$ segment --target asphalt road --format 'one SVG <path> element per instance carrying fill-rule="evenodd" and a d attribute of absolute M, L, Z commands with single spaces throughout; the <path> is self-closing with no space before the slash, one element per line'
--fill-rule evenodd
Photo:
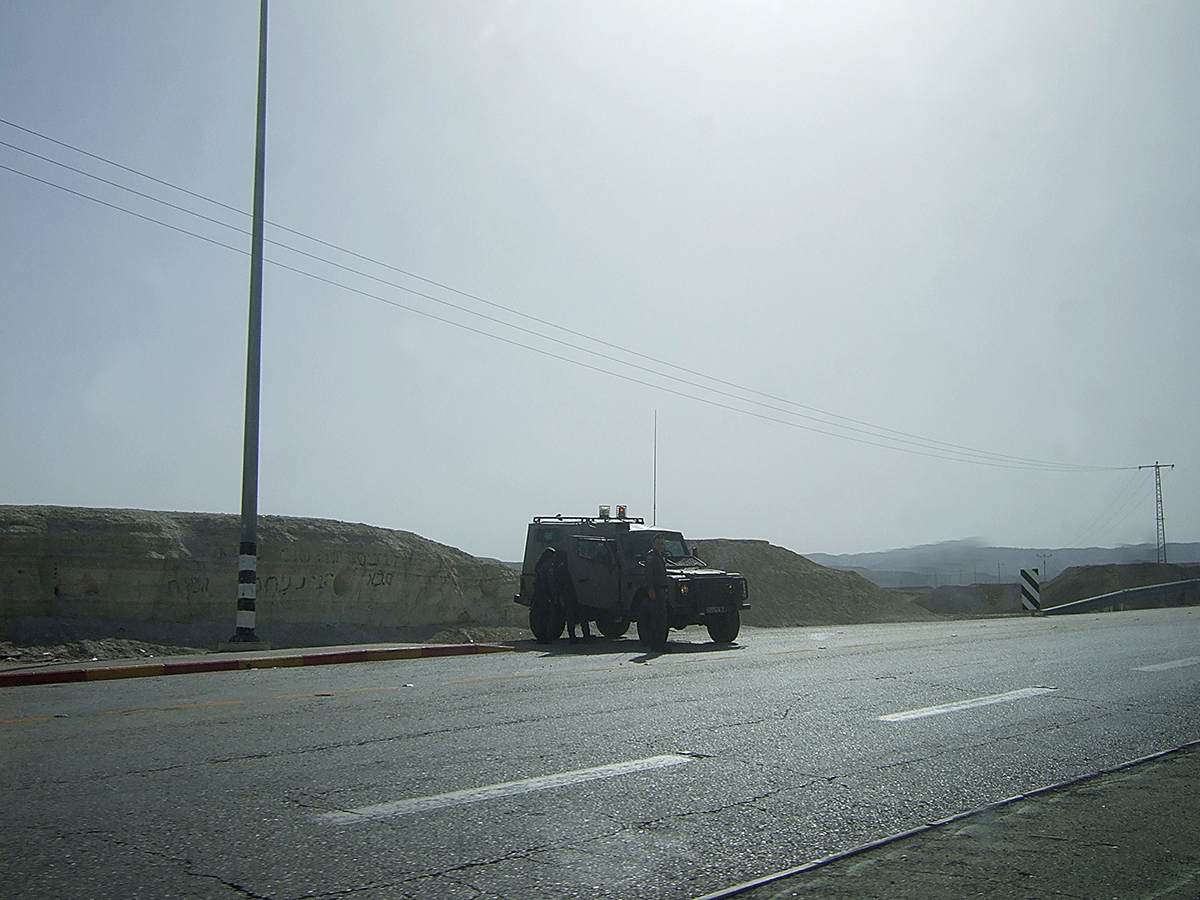
<path fill-rule="evenodd" d="M 951 623 L 744 631 L 738 647 L 716 647 L 699 628 L 674 635 L 669 654 L 651 655 L 632 640 L 499 654 L 0 689 L 0 897 L 342 897 L 621 897 L 692 898 L 994 802 L 1200 739 L 1200 609 L 1173 609 L 1042 619 L 1021 618 Z"/>

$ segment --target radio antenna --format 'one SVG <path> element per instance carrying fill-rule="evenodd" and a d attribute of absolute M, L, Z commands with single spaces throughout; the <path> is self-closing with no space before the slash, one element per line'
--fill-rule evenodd
<path fill-rule="evenodd" d="M 654 414 L 653 447 L 653 473 L 652 496 L 652 527 L 656 527 L 657 497 L 657 409 L 655 409 Z"/>

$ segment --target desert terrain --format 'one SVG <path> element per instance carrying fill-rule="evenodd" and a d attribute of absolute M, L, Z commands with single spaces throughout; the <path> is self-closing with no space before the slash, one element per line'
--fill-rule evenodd
<path fill-rule="evenodd" d="M 76 660 L 147 657 L 212 651 L 234 631 L 239 520 L 235 515 L 39 506 L 0 506 L 0 665 Z M 257 631 L 277 648 L 392 641 L 446 643 L 530 640 L 526 609 L 512 602 L 520 579 L 511 565 L 476 557 L 409 532 L 320 519 L 262 516 L 259 521 Z M 707 563 L 747 576 L 752 609 L 742 612 L 745 627 L 774 627 L 934 620 L 946 616 L 1023 615 L 1015 585 L 974 585 L 921 592 L 888 591 L 857 573 L 828 568 L 766 540 L 710 539 L 695 542 Z M 1139 565 L 1073 567 L 1044 587 L 1044 599 L 1050 605 L 1123 588 L 1197 576 L 1200 567 Z"/>

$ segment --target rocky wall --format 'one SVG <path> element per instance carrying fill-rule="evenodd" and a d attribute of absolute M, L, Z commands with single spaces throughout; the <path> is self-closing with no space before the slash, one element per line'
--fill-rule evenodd
<path fill-rule="evenodd" d="M 3 505 L 0 509 L 0 621 L 33 618 L 186 625 L 208 623 L 231 627 L 235 617 L 239 517 L 232 515 Z M 409 533 L 327 520 L 263 516 L 258 521 L 259 575 L 256 624 L 264 634 L 280 626 L 336 626 L 363 634 L 393 634 L 402 629 L 430 629 L 451 624 L 524 625 L 524 610 L 512 602 L 518 575 L 499 562 L 484 560 Z"/>

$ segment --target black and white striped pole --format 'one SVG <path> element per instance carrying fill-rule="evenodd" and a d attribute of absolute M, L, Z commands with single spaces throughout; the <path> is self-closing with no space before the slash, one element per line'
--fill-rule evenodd
<path fill-rule="evenodd" d="M 1030 570 L 1020 569 L 1021 600 L 1024 607 L 1032 613 L 1037 613 L 1041 611 L 1040 602 L 1040 570 L 1035 568 Z"/>
<path fill-rule="evenodd" d="M 257 540 L 257 518 L 261 336 L 266 112 L 267 0 L 261 0 L 257 109 L 257 118 L 250 285 L 242 492 L 237 597 L 236 631 L 229 643 L 245 647 L 251 643 L 257 648 L 270 649 L 256 634 Z"/>

